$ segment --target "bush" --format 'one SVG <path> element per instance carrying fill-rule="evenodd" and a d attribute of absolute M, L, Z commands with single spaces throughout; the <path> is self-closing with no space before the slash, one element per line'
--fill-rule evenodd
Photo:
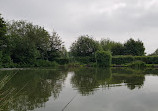
<path fill-rule="evenodd" d="M 112 64 L 120 65 L 123 64 L 129 63 L 134 61 L 134 60 L 133 56 L 115 56 L 113 57 L 112 58 Z"/>
<path fill-rule="evenodd" d="M 2 51 L 0 51 L 0 67 L 2 67 Z"/>
<path fill-rule="evenodd" d="M 59 64 L 61 65 L 68 64 L 69 63 L 69 59 L 67 58 L 62 58 L 54 60 Z"/>
<path fill-rule="evenodd" d="M 13 61 L 12 61 L 10 56 L 5 54 L 4 54 L 2 58 L 2 67 L 6 68 L 10 68 L 14 67 L 14 65 Z"/>
<path fill-rule="evenodd" d="M 74 58 L 74 62 L 77 62 L 75 61 L 82 63 L 83 64 L 87 64 L 91 63 L 96 62 L 95 57 L 89 56 L 85 56 L 87 57 L 76 57 Z"/>
<path fill-rule="evenodd" d="M 58 66 L 58 62 L 57 64 L 54 60 L 53 62 L 46 60 L 37 60 L 35 63 L 35 67 L 54 67 Z"/>
<path fill-rule="evenodd" d="M 141 68 L 146 67 L 146 66 L 145 62 L 139 61 L 135 61 L 126 65 L 129 67 L 136 68 Z"/>
<path fill-rule="evenodd" d="M 135 60 L 140 60 L 146 63 L 147 64 L 158 64 L 158 56 L 137 56 L 136 55 Z"/>
<path fill-rule="evenodd" d="M 130 63 L 136 61 L 142 61 L 147 64 L 158 64 L 158 56 L 113 56 L 112 59 L 112 64 L 114 64 L 118 65 Z"/>
<path fill-rule="evenodd" d="M 101 67 L 109 67 L 111 64 L 111 59 L 112 57 L 110 52 L 106 51 L 97 51 L 96 54 L 96 61 L 98 66 Z"/>
<path fill-rule="evenodd" d="M 129 63 L 134 61 L 134 56 L 113 56 L 112 59 L 112 64 L 120 65 L 123 64 Z"/>

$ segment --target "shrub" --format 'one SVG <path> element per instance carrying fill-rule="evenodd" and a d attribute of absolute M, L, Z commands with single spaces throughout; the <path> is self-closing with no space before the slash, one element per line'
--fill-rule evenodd
<path fill-rule="evenodd" d="M 2 58 L 2 67 L 6 68 L 10 68 L 14 67 L 14 65 L 13 61 L 12 61 L 10 56 L 5 54 L 4 54 Z"/>
<path fill-rule="evenodd" d="M 0 67 L 2 67 L 2 51 L 0 51 Z"/>
<path fill-rule="evenodd" d="M 113 57 L 112 58 L 112 64 L 120 65 L 123 64 L 129 63 L 134 61 L 134 57 L 132 56 L 115 56 Z"/>
<path fill-rule="evenodd" d="M 112 64 L 114 64 L 118 65 L 130 63 L 134 61 L 142 61 L 146 63 L 147 64 L 158 64 L 158 56 L 113 56 L 112 59 Z"/>
<path fill-rule="evenodd" d="M 46 60 L 37 60 L 35 63 L 35 67 L 54 67 L 58 66 L 58 62 L 57 64 L 54 60 L 53 62 Z"/>
<path fill-rule="evenodd" d="M 136 55 L 135 60 L 140 60 L 146 63 L 147 64 L 158 64 L 158 56 L 137 56 Z"/>
<path fill-rule="evenodd" d="M 87 56 L 83 57 L 75 57 L 74 59 L 75 63 L 76 61 L 82 63 L 83 64 L 87 64 L 91 63 L 96 62 L 95 57 L 91 56 Z"/>
<path fill-rule="evenodd" d="M 141 68 L 146 67 L 146 66 L 145 62 L 141 61 L 135 61 L 126 65 L 129 67 L 136 68 Z"/>
<path fill-rule="evenodd" d="M 111 64 L 111 59 L 112 57 L 110 52 L 106 51 L 97 51 L 96 54 L 96 61 L 98 66 L 101 67 L 109 67 Z"/>
<path fill-rule="evenodd" d="M 62 58 L 54 60 L 59 64 L 61 65 L 68 64 L 69 63 L 69 59 L 67 58 Z"/>

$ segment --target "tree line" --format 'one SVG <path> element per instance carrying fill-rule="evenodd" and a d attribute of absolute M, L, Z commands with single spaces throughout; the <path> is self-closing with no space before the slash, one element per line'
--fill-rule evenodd
<path fill-rule="evenodd" d="M 67 52 L 62 40 L 61 39 L 59 35 L 55 32 L 53 30 L 52 34 L 50 34 L 42 27 L 37 25 L 33 25 L 32 23 L 25 21 L 22 20 L 18 21 L 5 22 L 3 18 L 1 16 L 0 19 L 0 61 L 2 66 L 5 67 L 9 67 L 13 65 L 38 65 L 38 63 L 40 64 L 45 63 L 46 65 L 51 64 L 49 61 L 53 61 L 58 58 L 66 58 L 67 56 Z"/>
<path fill-rule="evenodd" d="M 68 62 L 70 58 L 87 57 L 94 57 L 97 51 L 108 51 L 112 56 L 121 55 L 143 56 L 145 55 L 145 48 L 143 42 L 139 40 L 135 40 L 131 38 L 124 43 L 125 44 L 118 42 L 112 41 L 109 39 L 102 39 L 98 41 L 87 35 L 80 36 L 71 46 L 69 52 L 67 52 L 66 47 L 65 49 L 64 43 L 58 34 L 54 31 L 52 31 L 52 34 L 48 34 L 50 33 L 42 27 L 23 20 L 16 21 L 6 22 L 3 17 L 2 18 L 0 14 L 0 66 L 3 67 L 15 67 L 24 66 L 22 67 L 29 66 L 52 66 L 56 65 L 56 62 L 62 64 L 68 63 Z M 155 52 L 150 55 L 157 55 L 157 49 Z"/>
<path fill-rule="evenodd" d="M 113 56 L 120 55 L 125 55 L 140 56 L 144 56 L 145 54 L 145 48 L 143 42 L 139 40 L 135 41 L 135 40 L 131 38 L 126 42 L 123 44 L 119 42 L 115 42 L 110 40 L 111 39 L 102 39 L 101 41 L 97 41 L 87 35 L 86 36 L 82 36 L 78 38 L 78 40 L 74 42 L 70 48 L 70 52 L 71 52 L 73 56 L 91 56 L 95 55 L 95 52 L 99 50 L 106 51 L 110 51 Z"/>

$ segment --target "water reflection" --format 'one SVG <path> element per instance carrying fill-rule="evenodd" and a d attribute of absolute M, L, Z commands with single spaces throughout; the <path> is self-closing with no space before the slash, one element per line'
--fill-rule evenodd
<path fill-rule="evenodd" d="M 64 71 L 52 70 L 25 70 L 21 71 L 18 71 L 16 75 L 16 71 L 1 71 L 1 77 L 2 77 L 7 74 L 10 75 L 15 74 L 13 78 L 6 84 L 7 88 L 6 86 L 2 91 L 5 91 L 12 88 L 16 89 L 16 92 L 11 95 L 15 99 L 8 105 L 8 109 L 4 109 L 6 110 L 10 110 L 13 109 L 16 111 L 23 111 L 32 110 L 36 108 L 43 107 L 47 101 L 48 101 L 50 96 L 53 96 L 55 100 L 58 97 L 60 92 L 61 92 L 65 78 L 67 77 L 67 73 L 64 69 Z"/>
<path fill-rule="evenodd" d="M 105 85 L 107 80 L 111 77 L 111 70 L 109 69 L 102 69 L 102 70 L 90 68 L 89 69 L 85 68 L 81 68 L 83 69 L 78 69 L 74 71 L 76 73 L 72 76 L 71 81 L 71 82 L 74 88 L 78 90 L 82 95 L 86 95 L 93 94 L 96 89 L 97 91 L 97 87 L 98 89 L 100 85 L 104 86 Z"/>
<path fill-rule="evenodd" d="M 85 95 L 94 94 L 94 93 L 97 89 L 101 87 L 103 88 L 107 88 L 119 86 L 125 85 L 126 86 L 130 89 L 141 88 L 143 85 L 145 79 L 144 74 L 140 74 L 139 75 L 140 71 L 137 71 L 137 74 L 133 69 L 133 73 L 132 71 L 127 71 L 130 69 L 121 69 L 121 70 L 116 68 L 110 69 L 112 68 L 102 69 L 96 68 L 98 69 L 90 68 L 81 68 L 83 69 L 79 69 L 75 70 L 75 74 L 72 77 L 71 82 L 74 88 L 78 90 L 82 95 Z"/>
<path fill-rule="evenodd" d="M 39 108 L 46 107 L 47 107 L 47 101 L 48 102 L 53 99 L 54 105 L 56 105 L 54 109 L 59 107 L 55 104 L 64 104 L 63 106 L 67 103 L 61 103 L 62 101 L 67 102 L 67 101 L 62 100 L 71 95 L 72 94 L 77 95 L 74 93 L 80 94 L 80 97 L 86 97 L 84 96 L 91 97 L 89 96 L 90 94 L 92 98 L 95 94 L 96 96 L 96 100 L 98 96 L 101 98 L 95 101 L 99 101 L 102 97 L 106 98 L 108 97 L 101 93 L 99 94 L 100 90 L 105 90 L 105 92 L 110 90 L 110 89 L 114 90 L 117 89 L 117 91 L 121 92 L 127 92 L 127 90 L 132 91 L 136 91 L 133 89 L 141 89 L 144 87 L 145 79 L 146 74 L 158 75 L 158 69 L 139 69 L 139 70 L 124 68 L 106 68 L 102 69 L 98 68 L 80 68 L 76 69 L 72 69 L 67 70 L 65 69 L 61 70 L 45 69 L 39 69 L 23 70 L 19 71 L 17 70 L 13 70 L 5 71 L 7 70 L 0 71 L 0 78 L 2 78 L 7 75 L 12 77 L 12 78 L 1 91 L 2 92 L 14 89 L 14 92 L 10 93 L 10 97 L 14 97 L 13 101 L 9 102 L 9 103 L 5 109 L 5 111 L 11 111 L 9 110 L 18 111 L 23 111 L 34 110 L 38 108 L 40 111 L 44 110 Z M 49 108 L 46 109 L 46 111 L 50 111 L 53 110 L 52 103 L 49 110 Z M 116 96 L 118 98 L 119 92 L 118 95 L 113 95 L 109 96 L 109 100 L 110 102 L 110 97 Z M 108 101 L 103 100 L 103 102 L 107 102 L 108 104 Z M 120 88 L 122 90 L 120 90 L 116 88 Z M 72 72 L 74 73 L 70 73 L 70 70 Z M 62 98 L 59 97 L 62 95 Z M 68 85 L 70 86 L 65 86 Z M 84 100 L 87 101 L 89 100 Z"/>

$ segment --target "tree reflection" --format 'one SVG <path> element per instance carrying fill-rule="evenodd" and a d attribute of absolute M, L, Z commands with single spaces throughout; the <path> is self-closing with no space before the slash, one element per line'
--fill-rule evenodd
<path fill-rule="evenodd" d="M 83 96 L 91 94 L 93 94 L 97 89 L 102 87 L 104 89 L 112 87 L 122 86 L 122 85 L 126 86 L 130 89 L 141 88 L 144 83 L 145 78 L 144 75 L 145 74 L 139 74 L 141 73 L 139 69 L 138 72 L 135 69 L 132 73 L 132 70 L 128 69 L 120 69 L 122 70 L 108 68 L 104 69 L 96 68 L 80 68 L 82 69 L 75 70 L 75 74 L 73 75 L 71 79 L 71 83 L 72 83 L 74 88 L 78 90 L 80 94 L 84 95 Z"/>
<path fill-rule="evenodd" d="M 3 89 L 4 91 L 10 88 L 12 88 L 16 89 L 16 95 L 15 93 L 11 95 L 15 98 L 14 99 L 8 106 L 6 110 L 10 110 L 14 109 L 16 111 L 23 111 L 32 110 L 36 108 L 43 107 L 47 101 L 48 101 L 50 96 L 53 96 L 55 100 L 56 99 L 61 91 L 63 86 L 64 81 L 67 75 L 67 73 L 66 71 L 48 70 L 22 70 L 24 71 L 20 71 L 7 83 L 7 87 Z M 9 75 L 13 74 L 17 71 L 1 71 L 1 76 L 6 75 L 6 73 Z"/>
<path fill-rule="evenodd" d="M 112 85 L 115 86 L 120 86 L 122 83 L 126 83 L 123 85 L 127 85 L 128 88 L 131 89 L 131 90 L 137 88 L 135 87 L 140 88 L 141 88 L 144 83 L 145 78 L 144 75 L 138 75 L 134 74 L 132 75 L 118 74 L 113 74 L 112 78 L 109 82 L 110 85 L 114 84 Z M 120 85 L 118 85 L 119 83 Z"/>
<path fill-rule="evenodd" d="M 74 88 L 78 88 L 77 89 L 82 95 L 86 95 L 93 94 L 96 89 L 97 91 L 98 86 L 99 88 L 101 84 L 102 86 L 105 85 L 106 80 L 110 78 L 111 74 L 111 73 L 110 69 L 103 69 L 99 70 L 101 69 L 87 68 L 89 69 L 85 68 L 81 68 L 83 69 L 79 69 L 75 71 L 75 73 L 71 79 L 71 83 L 72 83 Z"/>
<path fill-rule="evenodd" d="M 8 87 L 4 87 L 1 92 L 3 92 L 9 89 L 14 89 L 14 92 L 10 93 L 10 96 L 14 98 L 7 106 L 5 110 L 6 111 L 14 110 L 17 111 L 22 111 L 33 110 L 36 108 L 44 107 L 46 102 L 48 101 L 50 97 L 52 97 L 56 100 L 59 96 L 59 95 L 62 90 L 64 82 L 67 76 L 68 71 L 66 70 L 58 71 L 60 70 L 42 69 L 34 69 L 30 70 L 22 70 L 17 72 L 16 70 L 8 71 L 0 71 L 0 78 L 2 78 L 7 75 L 9 76 L 13 76 L 13 78 L 5 85 Z M 145 74 L 149 73 L 151 74 L 152 72 L 157 75 L 158 74 L 158 70 L 156 69 L 151 69 L 139 70 L 124 68 L 80 68 L 76 69 L 73 69 L 74 73 L 71 77 L 71 81 L 70 81 L 74 89 L 75 89 L 81 94 L 84 96 L 91 95 L 89 94 L 93 94 L 99 89 L 103 89 L 105 90 L 114 87 L 124 86 L 129 88 L 131 90 L 138 88 L 138 89 L 142 87 L 144 83 L 145 79 Z"/>

